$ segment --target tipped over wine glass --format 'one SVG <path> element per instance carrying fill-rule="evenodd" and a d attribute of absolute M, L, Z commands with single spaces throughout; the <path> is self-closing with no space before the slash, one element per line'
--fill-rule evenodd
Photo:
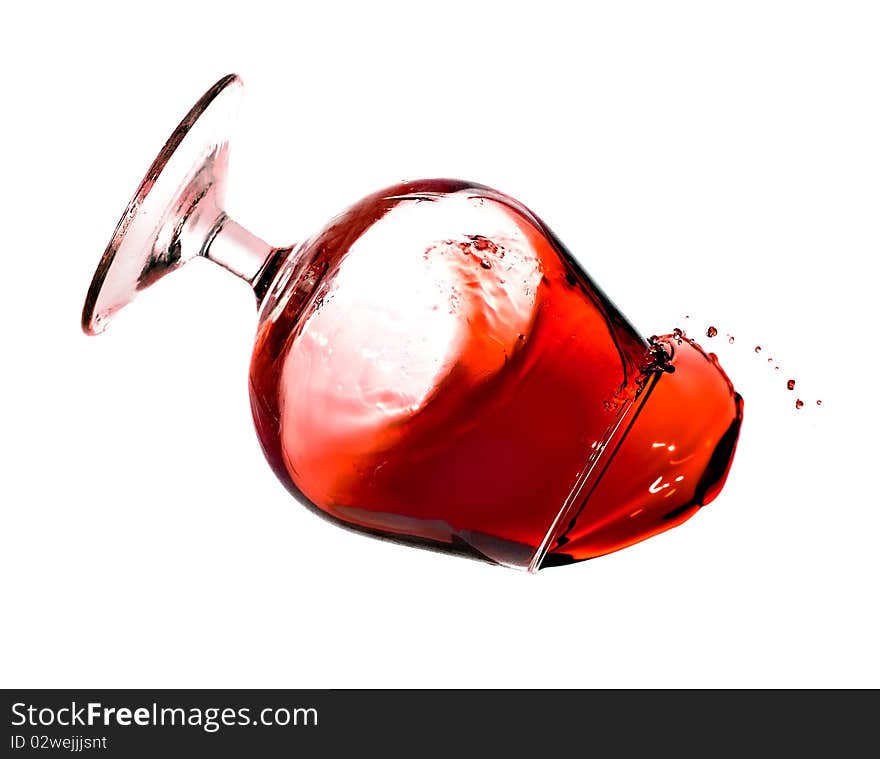
<path fill-rule="evenodd" d="M 251 285 L 257 303 L 257 328 L 249 375 L 250 402 L 258 438 L 274 472 L 298 501 L 337 524 L 372 535 L 530 570 L 588 559 L 618 550 L 682 523 L 718 495 L 729 472 L 741 424 L 743 403 L 715 358 L 679 332 L 646 340 L 638 333 L 541 219 L 512 197 L 477 183 L 446 178 L 402 182 L 359 200 L 302 243 L 284 247 L 271 246 L 227 216 L 224 209 L 229 130 L 240 99 L 241 79 L 231 74 L 218 81 L 187 114 L 154 161 L 122 217 L 94 275 L 83 310 L 82 329 L 96 335 L 141 290 L 198 256 L 214 261 Z"/>

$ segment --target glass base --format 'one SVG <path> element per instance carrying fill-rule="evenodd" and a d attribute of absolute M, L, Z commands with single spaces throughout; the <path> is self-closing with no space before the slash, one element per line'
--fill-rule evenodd
<path fill-rule="evenodd" d="M 82 328 L 88 335 L 103 332 L 114 313 L 133 300 L 137 293 L 192 258 L 203 253 L 226 218 L 222 210 L 226 178 L 228 133 L 240 100 L 242 81 L 235 75 L 228 75 L 216 83 L 193 107 L 174 131 L 147 172 L 121 218 L 96 270 L 86 298 L 82 316 Z"/>

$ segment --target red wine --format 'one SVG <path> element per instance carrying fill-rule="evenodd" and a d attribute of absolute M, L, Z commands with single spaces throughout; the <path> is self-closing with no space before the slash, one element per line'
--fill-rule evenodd
<path fill-rule="evenodd" d="M 666 355 L 664 373 L 656 375 L 645 390 L 620 437 L 617 449 L 607 451 L 595 479 L 579 500 L 579 507 L 549 550 L 544 566 L 591 558 L 615 551 L 682 523 L 717 496 L 727 478 L 742 422 L 743 402 L 712 354 L 706 354 L 695 342 L 669 335 L 654 340 Z"/>
<path fill-rule="evenodd" d="M 250 373 L 251 399 L 258 435 L 272 467 L 289 489 L 327 518 L 372 534 L 519 566 L 568 563 L 622 548 L 681 522 L 718 493 L 730 468 L 743 406 L 717 362 L 679 335 L 646 343 L 538 217 L 516 201 L 487 187 L 450 180 L 431 180 L 398 185 L 365 198 L 287 256 L 264 302 Z"/>

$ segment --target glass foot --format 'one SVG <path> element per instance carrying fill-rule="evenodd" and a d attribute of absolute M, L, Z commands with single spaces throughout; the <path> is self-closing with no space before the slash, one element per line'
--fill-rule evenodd
<path fill-rule="evenodd" d="M 228 134 L 240 101 L 242 82 L 238 76 L 231 74 L 218 81 L 193 107 L 176 128 L 150 167 L 122 216 L 95 272 L 86 299 L 82 316 L 82 328 L 88 335 L 103 332 L 114 313 L 134 299 L 137 293 L 195 256 L 203 254 L 227 219 L 222 210 L 226 180 Z"/>

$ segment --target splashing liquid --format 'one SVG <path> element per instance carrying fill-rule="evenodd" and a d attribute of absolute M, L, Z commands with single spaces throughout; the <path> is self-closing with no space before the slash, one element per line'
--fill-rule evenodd
<path fill-rule="evenodd" d="M 646 395 L 621 439 L 620 448 L 606 459 L 606 465 L 591 492 L 585 494 L 583 510 L 574 517 L 545 560 L 544 566 L 591 558 L 611 552 L 680 524 L 717 496 L 726 480 L 741 426 L 743 402 L 718 364 L 714 354 L 707 354 L 695 343 L 686 339 L 680 343 L 673 335 L 656 338 L 667 354 L 667 368 L 646 390 Z"/>
<path fill-rule="evenodd" d="M 743 404 L 715 360 L 682 335 L 645 342 L 540 220 L 513 199 L 484 187 L 450 180 L 433 180 L 396 186 L 362 200 L 297 250 L 284 287 L 265 302 L 249 377 L 257 431 L 270 463 L 287 487 L 321 514 L 341 524 L 370 534 L 522 567 L 570 563 L 617 550 L 680 523 L 719 493 L 733 457 Z"/>
<path fill-rule="evenodd" d="M 769 365 L 773 368 L 774 372 L 779 372 L 781 367 L 773 356 L 768 356 L 766 360 Z M 716 337 L 719 333 L 716 326 L 710 325 L 705 333 L 706 337 L 710 339 Z M 793 378 L 786 381 L 786 386 L 789 391 L 794 391 L 797 382 Z M 795 409 L 799 410 L 803 408 L 806 402 L 801 399 L 797 399 L 794 405 Z M 683 333 L 680 329 L 676 328 L 672 333 L 672 337 L 680 339 Z M 761 345 L 754 345 L 754 354 L 761 354 L 764 349 Z M 729 333 L 727 335 L 729 345 L 735 344 L 735 336 Z M 816 399 L 815 406 L 822 406 L 822 399 Z M 709 354 L 713 359 L 717 360 L 716 354 Z M 684 315 L 684 319 L 690 319 L 689 315 Z"/>

